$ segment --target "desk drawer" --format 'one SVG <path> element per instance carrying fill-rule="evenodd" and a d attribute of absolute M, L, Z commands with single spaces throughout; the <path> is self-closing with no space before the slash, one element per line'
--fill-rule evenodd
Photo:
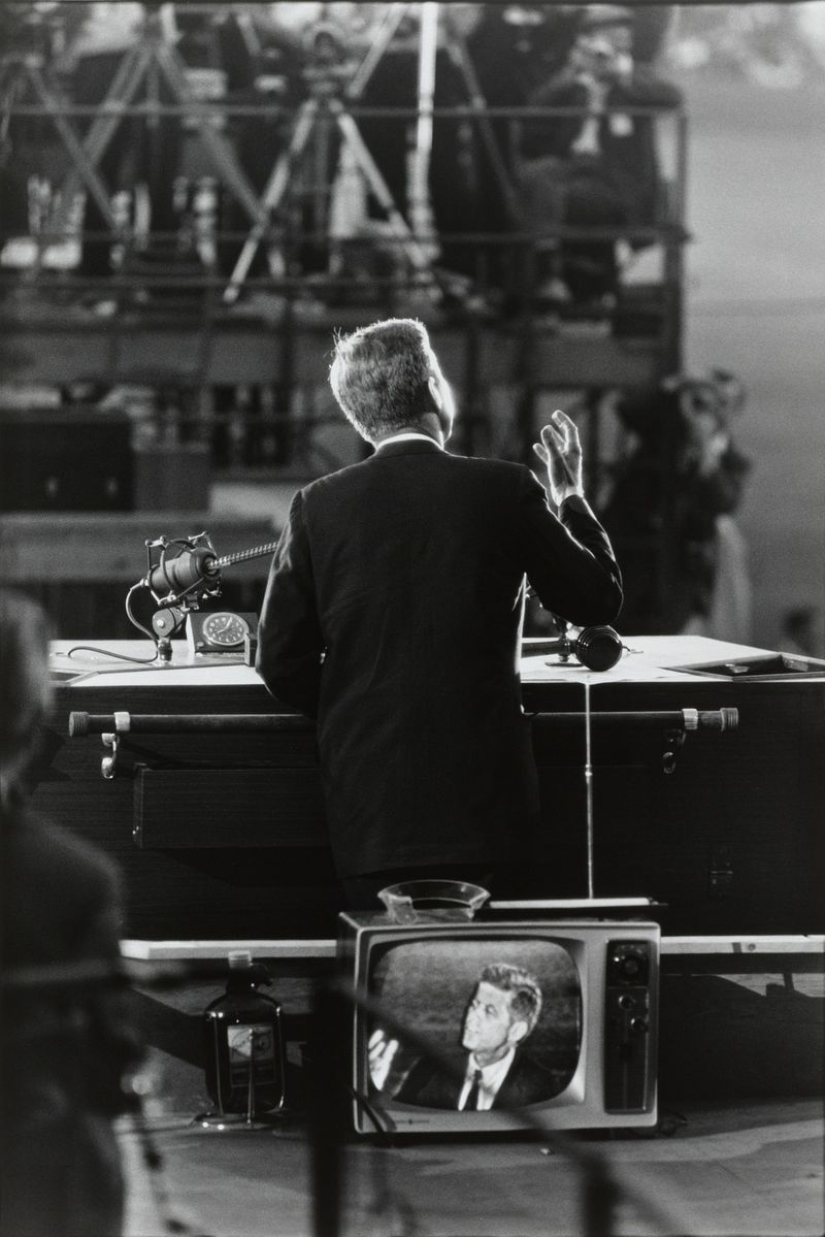
<path fill-rule="evenodd" d="M 137 770 L 134 795 L 133 838 L 138 848 L 155 850 L 327 846 L 327 836 L 318 769 L 317 768 L 254 768 L 163 770 L 145 768 Z"/>

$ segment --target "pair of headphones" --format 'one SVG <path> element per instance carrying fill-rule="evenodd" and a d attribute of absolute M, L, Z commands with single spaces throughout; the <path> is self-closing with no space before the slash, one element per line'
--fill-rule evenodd
<path fill-rule="evenodd" d="M 571 639 L 566 633 L 555 639 L 543 644 L 543 650 L 558 654 L 561 661 L 565 662 L 575 656 L 580 663 L 590 670 L 604 671 L 613 667 L 621 658 L 624 647 L 621 637 L 612 627 L 604 625 L 586 627 L 575 637 Z"/>

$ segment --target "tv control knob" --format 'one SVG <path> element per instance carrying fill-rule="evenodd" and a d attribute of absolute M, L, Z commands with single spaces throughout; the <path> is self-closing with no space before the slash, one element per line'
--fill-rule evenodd
<path fill-rule="evenodd" d="M 629 1027 L 631 1034 L 638 1037 L 647 1034 L 649 1029 L 648 1020 L 643 1017 L 635 1017 L 630 1020 Z"/>

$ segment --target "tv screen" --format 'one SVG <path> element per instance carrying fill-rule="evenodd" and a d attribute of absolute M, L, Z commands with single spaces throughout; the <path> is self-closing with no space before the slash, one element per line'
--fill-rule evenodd
<path fill-rule="evenodd" d="M 482 1131 L 514 1127 L 513 1116 L 527 1108 L 551 1126 L 571 1128 L 656 1124 L 655 1051 L 659 928 L 654 924 L 582 921 L 535 923 L 440 922 L 436 916 L 416 924 L 394 924 L 381 915 L 341 916 L 340 955 L 343 972 L 367 1000 L 351 1016 L 355 1128 L 367 1134 L 379 1124 L 412 1132 Z"/>

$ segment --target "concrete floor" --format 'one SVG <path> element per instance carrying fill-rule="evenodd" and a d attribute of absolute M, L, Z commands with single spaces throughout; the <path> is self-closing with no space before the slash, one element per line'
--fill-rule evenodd
<path fill-rule="evenodd" d="M 337 1226 L 314 1227 L 312 1162 L 306 1128 L 298 1116 L 286 1117 L 274 1131 L 204 1132 L 191 1124 L 191 1115 L 148 1114 L 151 1146 L 161 1155 L 163 1168 L 153 1173 L 146 1170 L 141 1139 L 130 1121 L 122 1125 L 121 1140 L 131 1188 L 126 1237 L 154 1237 L 172 1231 L 215 1237 L 596 1237 L 596 1233 L 636 1237 L 819 1237 L 825 1229 L 823 1182 L 823 1108 L 819 1099 L 802 1099 L 684 1105 L 678 1113 L 662 1113 L 672 1135 L 572 1136 L 550 1142 L 518 1135 L 475 1142 L 442 1139 L 388 1147 L 352 1142 L 343 1149 L 344 1193 Z M 614 1205 L 598 1215 L 609 1197 L 603 1184 L 587 1191 L 587 1174 L 594 1169 L 616 1188 Z"/>
<path fill-rule="evenodd" d="M 334 1202 L 329 1185 L 317 1186 L 307 1119 L 303 1053 L 314 982 L 305 976 L 278 976 L 274 989 L 287 1012 L 287 1115 L 271 1130 L 203 1131 L 192 1118 L 209 1105 L 198 1051 L 199 1014 L 213 989 L 199 982 L 159 993 L 145 1006 L 151 1049 L 142 1076 L 150 1094 L 143 1108 L 149 1148 L 161 1157 L 162 1172 L 146 1171 L 146 1143 L 130 1118 L 123 1119 L 120 1136 L 131 1189 L 126 1237 L 157 1237 L 175 1231 L 203 1237 L 765 1237 L 820 1237 L 825 1230 L 823 1059 L 823 973 L 801 969 L 789 957 L 786 983 L 774 974 L 663 976 L 660 1014 L 659 1129 L 535 1138 L 529 1135 L 405 1139 L 383 1144 L 346 1135 L 340 1159 L 344 1184 L 338 1222 L 317 1222 L 313 1198 Z M 615 1189 L 615 1204 L 600 1216 L 592 1208 L 611 1202 L 605 1181 Z M 588 1192 L 588 1175 L 593 1168 L 602 1184 Z"/>

